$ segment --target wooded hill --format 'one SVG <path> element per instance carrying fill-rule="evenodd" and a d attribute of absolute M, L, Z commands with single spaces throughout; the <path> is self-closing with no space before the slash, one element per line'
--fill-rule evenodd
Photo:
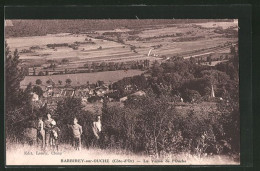
<path fill-rule="evenodd" d="M 233 20 L 219 19 L 215 20 L 211 19 L 187 19 L 183 20 L 183 19 L 179 20 L 175 19 L 146 19 L 142 20 L 130 19 L 116 19 L 110 20 L 11 20 L 13 25 L 14 26 L 7 26 L 5 29 L 5 37 L 12 37 L 35 36 L 40 36 L 48 34 L 65 33 L 80 33 L 92 31 L 103 30 L 112 30 L 118 28 L 136 29 L 139 28 L 155 27 L 157 25 L 180 24 L 181 23 L 201 23 L 213 21 L 216 22 L 231 21 Z"/>

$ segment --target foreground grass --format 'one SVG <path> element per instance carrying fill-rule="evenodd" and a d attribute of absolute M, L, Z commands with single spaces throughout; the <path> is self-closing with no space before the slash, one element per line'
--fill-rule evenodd
<path fill-rule="evenodd" d="M 134 154 L 128 151 L 115 149 L 106 149 L 104 150 L 95 148 L 87 149 L 84 148 L 80 151 L 76 151 L 69 145 L 61 144 L 59 152 L 55 152 L 49 151 L 44 152 L 39 148 L 26 145 L 14 144 L 16 145 L 7 145 L 6 152 L 6 164 L 9 165 L 237 165 L 240 163 L 234 161 L 231 157 L 218 155 L 214 156 L 206 156 L 200 157 L 184 153 L 176 155 L 169 155 L 168 157 L 160 158 L 156 159 L 146 155 L 140 155 Z"/>

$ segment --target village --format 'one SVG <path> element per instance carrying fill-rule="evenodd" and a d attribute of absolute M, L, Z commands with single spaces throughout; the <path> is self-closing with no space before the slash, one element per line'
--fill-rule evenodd
<path fill-rule="evenodd" d="M 56 109 L 57 105 L 58 102 L 63 100 L 64 98 L 71 97 L 77 98 L 81 99 L 82 104 L 86 106 L 89 104 L 97 103 L 102 104 L 105 97 L 110 102 L 117 102 L 115 101 L 124 102 L 128 98 L 127 96 L 119 98 L 113 98 L 109 96 L 109 93 L 114 93 L 118 91 L 119 90 L 113 89 L 113 84 L 109 84 L 102 82 L 104 81 L 99 81 L 95 84 L 93 83 L 77 87 L 69 86 L 61 86 L 53 84 L 46 85 L 40 84 L 42 85 L 34 85 L 34 88 L 35 92 L 32 92 L 32 103 L 36 106 L 41 107 L 45 105 L 49 110 L 53 111 Z M 140 90 L 134 91 L 133 86 L 131 85 L 126 85 L 125 87 L 125 91 L 132 92 L 130 95 L 141 96 L 145 95 L 145 92 Z M 42 93 L 37 92 L 39 93 L 37 95 L 36 89 L 40 90 L 41 91 L 42 89 Z M 89 107 L 88 109 L 85 110 L 89 110 Z"/>

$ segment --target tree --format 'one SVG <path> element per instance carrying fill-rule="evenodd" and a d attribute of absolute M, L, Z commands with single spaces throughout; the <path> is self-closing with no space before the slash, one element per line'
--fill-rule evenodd
<path fill-rule="evenodd" d="M 22 127 L 17 127 L 17 123 L 18 121 L 22 121 L 29 118 L 32 118 L 31 98 L 31 83 L 24 91 L 20 89 L 20 83 L 24 78 L 24 74 L 22 70 L 19 66 L 20 61 L 19 60 L 19 55 L 17 49 L 14 51 L 13 55 L 11 54 L 8 46 L 6 42 L 5 45 L 5 59 L 6 57 L 5 64 L 5 90 L 6 94 L 5 99 L 5 113 L 6 137 L 9 138 L 13 138 L 11 137 L 18 138 L 20 134 L 21 136 Z"/>
<path fill-rule="evenodd" d="M 22 71 L 19 66 L 19 55 L 17 49 L 14 52 L 12 56 L 9 49 L 9 48 L 7 44 L 5 44 L 5 53 L 6 57 L 5 68 L 5 77 L 6 97 L 6 110 L 12 109 L 15 106 L 19 105 L 21 101 L 20 100 L 21 91 L 20 86 L 20 82 L 24 79 L 24 75 Z"/>
<path fill-rule="evenodd" d="M 69 62 L 69 60 L 65 58 L 64 59 L 63 58 L 61 62 L 64 64 Z"/>
<path fill-rule="evenodd" d="M 136 116 L 137 122 L 135 130 L 141 133 L 141 135 L 140 136 L 144 138 L 143 142 L 147 151 L 148 152 L 150 148 L 153 149 L 153 153 L 158 157 L 161 150 L 166 150 L 164 145 L 167 137 L 167 131 L 172 128 L 173 128 L 172 124 L 173 116 L 175 110 L 169 106 L 169 105 L 166 98 L 162 97 L 163 98 L 158 98 L 152 94 L 153 95 L 149 95 L 146 97 L 134 97 L 129 99 L 125 104 L 127 108 L 139 109 L 139 114 L 135 114 Z"/>
<path fill-rule="evenodd" d="M 38 74 L 38 76 L 44 76 L 44 74 L 41 70 Z"/>
<path fill-rule="evenodd" d="M 56 64 L 55 63 L 51 63 L 49 67 L 50 68 L 54 70 L 55 70 L 56 66 Z"/>
<path fill-rule="evenodd" d="M 212 62 L 212 58 L 211 55 L 207 57 L 207 63 L 208 61 L 210 66 Z"/>
<path fill-rule="evenodd" d="M 196 59 L 195 58 L 191 56 L 190 59 L 190 63 L 195 64 L 196 64 Z"/>
<path fill-rule="evenodd" d="M 97 82 L 97 86 L 100 87 L 104 85 L 104 81 L 102 81 L 98 80 Z"/>
<path fill-rule="evenodd" d="M 106 71 L 107 69 L 107 63 L 103 62 L 100 64 L 100 66 L 102 70 L 102 71 Z"/>
<path fill-rule="evenodd" d="M 152 75 L 153 77 L 157 77 L 161 75 L 163 71 L 163 69 L 158 61 L 156 61 L 153 63 L 152 70 Z"/>
<path fill-rule="evenodd" d="M 138 76 L 133 76 L 131 80 L 131 83 L 139 90 L 141 90 L 147 88 L 147 86 L 148 84 L 144 75 L 136 75 Z"/>
<path fill-rule="evenodd" d="M 36 93 L 39 97 L 42 97 L 43 93 L 43 91 L 41 87 L 39 86 L 34 86 L 32 90 L 32 92 Z"/>
<path fill-rule="evenodd" d="M 75 116 L 78 120 L 80 125 L 82 125 L 83 129 L 83 133 L 88 131 L 86 127 L 86 125 L 90 125 L 91 122 L 91 120 L 89 116 L 89 113 L 84 111 L 83 108 L 83 106 L 80 98 L 70 97 L 68 97 L 58 102 L 57 107 L 55 113 L 57 114 L 57 118 L 59 118 L 59 124 L 61 132 L 62 138 L 61 136 L 61 141 L 69 142 L 68 141 L 71 137 L 71 131 L 68 127 L 68 124 L 71 125 L 73 124 L 73 120 Z M 86 124 L 86 122 L 90 122 L 89 124 Z"/>
<path fill-rule="evenodd" d="M 83 113 L 83 105 L 81 104 L 81 100 L 80 98 L 68 97 L 63 100 L 59 102 L 58 101 L 56 112 L 60 119 L 61 120 L 65 122 L 63 123 L 73 123 L 71 122 L 74 121 L 69 119 L 73 119 L 73 117 L 78 117 L 80 119 Z"/>
<path fill-rule="evenodd" d="M 184 101 L 188 102 L 186 101 L 191 102 L 198 102 L 200 100 L 201 96 L 196 90 L 193 90 L 185 89 L 183 93 L 182 92 L 182 96 L 184 100 Z"/>
<path fill-rule="evenodd" d="M 59 85 L 62 85 L 62 81 L 60 80 L 58 80 Z"/>
<path fill-rule="evenodd" d="M 45 82 L 50 85 L 52 81 L 53 80 L 49 79 Z"/>
<path fill-rule="evenodd" d="M 35 77 L 36 74 L 36 70 L 34 66 L 33 68 L 33 74 Z"/>
<path fill-rule="evenodd" d="M 92 62 L 92 66 L 93 72 L 96 72 L 97 64 L 96 62 Z"/>
<path fill-rule="evenodd" d="M 113 62 L 109 62 L 109 70 L 113 71 L 117 68 L 115 68 L 115 63 Z"/>
<path fill-rule="evenodd" d="M 72 81 L 72 80 L 68 78 L 69 79 L 65 79 L 67 80 L 65 81 L 67 85 L 70 85 Z"/>
<path fill-rule="evenodd" d="M 39 79 L 37 79 L 36 82 L 37 85 L 41 85 L 42 83 L 43 82 Z"/>

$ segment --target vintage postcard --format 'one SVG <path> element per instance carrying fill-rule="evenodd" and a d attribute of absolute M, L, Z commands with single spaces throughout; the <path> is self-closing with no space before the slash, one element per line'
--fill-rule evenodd
<path fill-rule="evenodd" d="M 239 100 L 239 82 L 238 19 L 136 19 L 61 19 L 52 20 L 40 19 L 5 19 L 5 119 L 6 165 L 39 165 L 146 165 L 240 165 L 240 123 Z"/>

